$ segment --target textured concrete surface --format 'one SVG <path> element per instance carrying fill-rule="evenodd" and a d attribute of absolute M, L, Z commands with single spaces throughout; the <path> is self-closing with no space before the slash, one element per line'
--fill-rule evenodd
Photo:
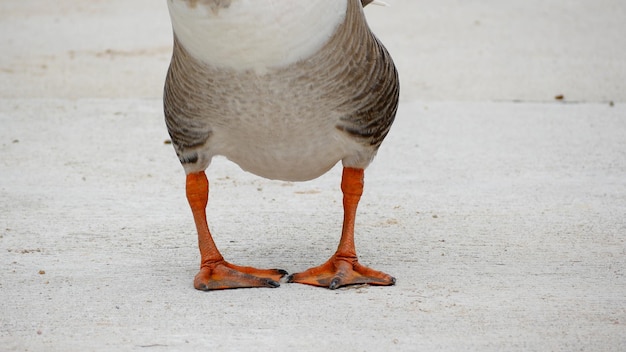
<path fill-rule="evenodd" d="M 626 6 L 618 1 L 490 1 L 474 4 L 455 1 L 390 1 L 393 7 L 368 9 L 371 23 L 396 57 L 403 79 L 403 101 L 395 126 L 366 175 L 366 188 L 357 219 L 357 245 L 363 262 L 398 277 L 398 285 L 388 288 L 354 287 L 333 291 L 284 283 L 279 289 L 253 289 L 203 293 L 191 288 L 199 259 L 192 219 L 184 197 L 184 174 L 167 140 L 159 97 L 171 41 L 165 3 L 146 0 L 84 2 L 63 0 L 52 3 L 28 0 L 0 4 L 0 236 L 0 350 L 14 351 L 340 350 L 353 351 L 626 351 L 626 113 L 626 47 L 618 44 L 626 28 Z M 288 183 L 261 179 L 220 158 L 211 166 L 209 216 L 216 240 L 227 258 L 239 264 L 299 271 L 324 261 L 335 249 L 341 225 L 340 168 L 312 182 Z"/>

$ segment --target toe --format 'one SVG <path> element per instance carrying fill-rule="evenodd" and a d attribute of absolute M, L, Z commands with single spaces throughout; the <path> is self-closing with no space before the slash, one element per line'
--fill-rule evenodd
<path fill-rule="evenodd" d="M 257 269 L 249 267 L 239 267 L 226 262 L 214 263 L 204 265 L 199 271 L 194 280 L 194 287 L 199 290 L 204 291 L 243 288 L 261 287 L 276 288 L 280 286 L 279 280 L 283 276 L 287 274 L 285 270 L 263 269 Z"/>

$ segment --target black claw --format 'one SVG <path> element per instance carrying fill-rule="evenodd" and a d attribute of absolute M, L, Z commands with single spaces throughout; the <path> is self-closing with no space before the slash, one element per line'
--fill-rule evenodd
<path fill-rule="evenodd" d="M 329 286 L 329 289 L 334 290 L 340 287 L 340 279 L 338 278 L 334 278 L 331 282 Z"/>
<path fill-rule="evenodd" d="M 280 275 L 281 273 L 281 277 L 289 274 L 288 273 L 286 270 L 281 269 L 277 269 L 277 271 Z"/>
<path fill-rule="evenodd" d="M 276 281 L 269 279 L 266 282 L 267 286 L 269 287 L 276 288 L 280 286 L 280 285 L 281 284 Z"/>
<path fill-rule="evenodd" d="M 287 279 L 286 278 L 287 283 L 293 283 L 294 274 L 292 274 L 288 276 Z"/>
<path fill-rule="evenodd" d="M 395 285 L 396 283 L 396 278 L 394 277 L 392 277 L 391 282 L 392 282 L 391 285 Z"/>

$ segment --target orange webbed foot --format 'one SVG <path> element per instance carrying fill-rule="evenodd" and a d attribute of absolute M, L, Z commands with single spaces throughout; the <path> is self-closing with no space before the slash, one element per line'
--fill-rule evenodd
<path fill-rule="evenodd" d="M 241 288 L 264 287 L 275 288 L 280 286 L 279 280 L 288 273 L 284 270 L 278 269 L 259 269 L 234 265 L 222 260 L 218 262 L 203 264 L 194 280 L 194 287 L 199 290 L 205 291 Z"/>
<path fill-rule="evenodd" d="M 300 273 L 293 274 L 288 277 L 288 282 L 306 284 L 315 286 L 326 287 L 332 290 L 349 285 L 365 284 L 383 286 L 395 285 L 396 279 L 388 274 L 375 270 L 360 264 L 357 258 L 350 258 L 334 256 L 323 264 Z"/>

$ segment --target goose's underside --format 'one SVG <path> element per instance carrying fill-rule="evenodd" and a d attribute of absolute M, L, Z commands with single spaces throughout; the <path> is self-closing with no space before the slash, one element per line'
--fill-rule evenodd
<path fill-rule="evenodd" d="M 188 57 L 186 65 L 198 65 L 194 70 L 206 71 L 201 75 L 181 78 L 182 70 L 170 70 L 165 93 L 167 125 L 179 157 L 187 173 L 198 172 L 206 169 L 214 155 L 224 155 L 247 171 L 266 178 L 290 181 L 302 181 L 316 178 L 325 173 L 340 160 L 347 166 L 364 168 L 370 163 L 376 152 L 378 146 L 369 139 L 371 132 L 366 129 L 361 129 L 350 120 L 354 108 L 344 106 L 347 98 L 328 96 L 327 74 L 323 72 L 313 72 L 314 68 L 295 65 L 262 76 L 250 71 L 237 73 L 207 67 L 193 58 L 177 43 L 175 50 Z M 210 89 L 186 92 L 185 99 L 177 96 L 181 89 L 179 85 L 169 83 L 182 81 L 194 86 L 210 86 Z M 211 82 L 200 82 L 204 76 L 211 76 Z M 184 102 L 190 97 L 194 104 L 190 105 Z"/>

